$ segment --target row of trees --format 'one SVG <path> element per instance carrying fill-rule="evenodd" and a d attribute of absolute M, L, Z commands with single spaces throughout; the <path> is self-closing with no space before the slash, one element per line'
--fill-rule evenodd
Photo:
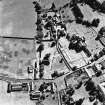
<path fill-rule="evenodd" d="M 77 0 L 79 4 L 80 3 L 83 3 L 88 5 L 94 10 L 92 11 L 102 12 L 100 13 L 105 13 L 105 2 L 104 0 L 101 4 L 98 0 Z"/>
<path fill-rule="evenodd" d="M 90 79 L 91 80 L 88 80 L 85 84 L 85 88 L 87 92 L 88 92 L 90 97 L 89 96 L 89 100 L 92 102 L 95 100 L 99 100 L 100 102 L 104 102 L 103 96 L 94 82 Z"/>
<path fill-rule="evenodd" d="M 92 20 L 94 21 L 90 22 L 87 20 L 83 20 L 84 17 L 83 14 L 77 4 L 71 9 L 75 17 L 76 21 L 77 24 L 81 24 L 86 26 L 87 27 L 98 27 L 98 26 L 100 22 L 101 21 L 97 18 L 98 19 L 94 19 Z"/>

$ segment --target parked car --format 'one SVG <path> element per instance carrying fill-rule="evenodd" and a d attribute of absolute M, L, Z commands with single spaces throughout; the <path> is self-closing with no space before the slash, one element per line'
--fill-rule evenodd
<path fill-rule="evenodd" d="M 41 96 L 41 92 L 39 91 L 32 91 L 30 94 L 30 100 L 39 100 L 39 99 Z"/>
<path fill-rule="evenodd" d="M 29 89 L 28 83 L 8 83 L 7 89 L 7 93 L 19 91 L 28 91 Z"/>

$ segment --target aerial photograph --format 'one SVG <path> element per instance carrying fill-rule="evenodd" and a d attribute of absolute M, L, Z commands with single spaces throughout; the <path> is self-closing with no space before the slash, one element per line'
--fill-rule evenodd
<path fill-rule="evenodd" d="M 105 0 L 0 0 L 0 105 L 105 105 Z"/>

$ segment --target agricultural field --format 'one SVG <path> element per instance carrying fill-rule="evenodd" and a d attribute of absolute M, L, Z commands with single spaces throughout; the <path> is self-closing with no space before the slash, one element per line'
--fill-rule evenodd
<path fill-rule="evenodd" d="M 22 79 L 22 76 L 26 78 L 28 78 L 27 75 L 27 67 L 30 65 L 32 65 L 32 61 L 35 57 L 35 50 L 33 45 L 33 41 L 23 40 L 5 39 L 1 39 L 0 46 L 0 73 L 4 73 L 17 76 L 18 77 L 19 75 Z"/>

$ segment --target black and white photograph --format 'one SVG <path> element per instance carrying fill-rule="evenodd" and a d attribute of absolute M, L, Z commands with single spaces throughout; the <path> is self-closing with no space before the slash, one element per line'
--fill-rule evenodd
<path fill-rule="evenodd" d="M 0 0 L 0 105 L 105 105 L 105 0 Z"/>

